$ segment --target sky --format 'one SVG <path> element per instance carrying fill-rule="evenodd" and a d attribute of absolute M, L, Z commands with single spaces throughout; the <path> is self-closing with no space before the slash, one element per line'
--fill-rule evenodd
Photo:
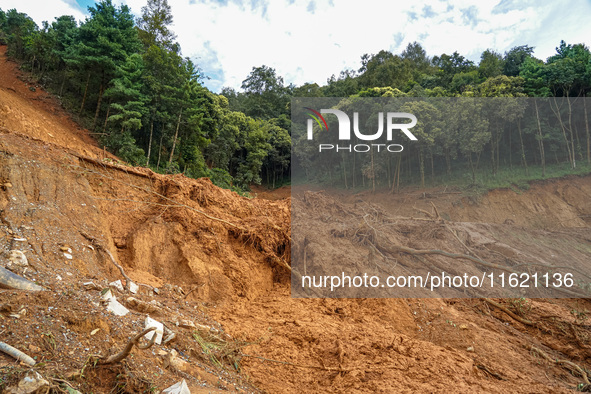
<path fill-rule="evenodd" d="M 516 46 L 525 44 L 535 47 L 534 56 L 544 60 L 555 53 L 555 49 L 563 39 L 569 44 L 582 43 L 591 46 L 591 0 L 467 0 L 441 1 L 425 0 L 405 1 L 367 0 L 363 2 L 352 0 L 169 0 L 174 20 L 172 28 L 182 49 L 183 56 L 190 57 L 201 69 L 205 77 L 204 84 L 216 93 L 225 86 L 239 90 L 243 80 L 247 78 L 253 68 L 264 65 L 274 68 L 287 84 L 299 85 L 309 82 L 324 85 L 327 79 L 345 69 L 359 70 L 361 56 L 366 53 L 373 54 L 385 49 L 399 55 L 409 43 L 418 41 L 431 57 L 456 51 L 477 64 L 483 51 L 489 48 L 503 53 Z M 0 7 L 4 10 L 14 8 L 29 15 L 40 25 L 43 20 L 52 21 L 60 15 L 72 15 L 81 22 L 88 15 L 87 6 L 95 4 L 93 0 L 0 0 Z M 135 15 L 139 15 L 147 0 L 112 0 L 117 4 L 127 4 Z"/>

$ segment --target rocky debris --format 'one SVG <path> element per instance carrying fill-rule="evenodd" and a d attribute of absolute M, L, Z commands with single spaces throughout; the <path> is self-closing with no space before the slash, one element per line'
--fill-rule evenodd
<path fill-rule="evenodd" d="M 49 391 L 50 383 L 41 375 L 37 372 L 33 370 L 29 370 L 26 374 L 19 382 L 17 386 L 8 389 L 7 392 L 11 394 L 29 394 L 44 393 Z"/>
<path fill-rule="evenodd" d="M 149 302 L 146 302 L 133 297 L 129 297 L 126 301 L 126 305 L 130 308 L 142 313 L 157 314 L 161 314 L 163 309 L 158 305 L 157 301 L 153 300 Z"/>
<path fill-rule="evenodd" d="M 11 250 L 9 253 L 9 257 L 8 262 L 6 266 L 6 268 L 10 269 L 13 267 L 23 268 L 29 266 L 27 257 L 26 256 L 22 251 L 18 250 Z"/>

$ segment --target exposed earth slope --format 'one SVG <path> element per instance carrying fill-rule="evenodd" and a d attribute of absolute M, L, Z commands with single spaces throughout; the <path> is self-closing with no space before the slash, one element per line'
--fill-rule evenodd
<path fill-rule="evenodd" d="M 36 369 L 58 393 L 69 385 L 85 393 L 159 391 L 185 378 L 192 392 L 238 391 L 243 392 L 568 392 L 582 383 L 589 360 L 591 328 L 586 318 L 591 305 L 587 300 L 559 299 L 498 300 L 513 316 L 480 299 L 290 299 L 290 199 L 244 198 L 213 185 L 208 180 L 156 174 L 146 169 L 126 167 L 104 157 L 104 151 L 60 109 L 56 100 L 22 75 L 2 56 L 0 60 L 0 227 L 1 264 L 47 289 L 39 292 L 0 289 L 0 339 L 37 359 Z M 421 216 L 415 208 L 429 209 L 431 200 L 450 225 L 476 228 L 494 242 L 470 245 L 487 256 L 509 253 L 497 245 L 508 245 L 533 258 L 544 250 L 528 240 L 563 234 L 581 249 L 572 253 L 582 265 L 591 253 L 591 232 L 589 228 L 591 181 L 590 176 L 543 182 L 520 194 L 508 190 L 494 191 L 478 200 L 439 192 L 405 192 L 398 195 L 358 195 L 350 197 L 350 206 L 370 204 L 390 214 L 405 217 L 405 225 L 411 233 L 406 242 L 438 242 L 440 247 L 455 252 L 463 252 L 454 239 L 438 236 L 440 223 L 410 219 Z M 122 362 L 102 365 L 100 361 L 124 348 L 131 337 L 142 330 L 147 314 L 163 323 L 176 335 L 172 341 L 143 350 L 135 348 Z M 140 288 L 137 294 L 111 289 L 116 298 L 131 311 L 126 316 L 115 316 L 100 301 L 102 289 L 117 278 L 127 282 L 108 254 Z M 0 390 L 15 386 L 29 368 L 0 353 Z M 8 263 L 11 251 L 22 251 L 28 260 L 28 267 Z M 566 259 L 570 251 L 560 249 Z"/>

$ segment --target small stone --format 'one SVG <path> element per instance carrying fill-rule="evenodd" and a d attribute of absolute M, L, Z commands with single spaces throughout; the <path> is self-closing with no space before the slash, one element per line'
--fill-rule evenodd
<path fill-rule="evenodd" d="M 18 250 L 12 250 L 10 251 L 9 262 L 9 266 L 12 265 L 20 267 L 25 267 L 29 266 L 27 258 L 23 252 Z"/>
<path fill-rule="evenodd" d="M 97 329 L 92 330 L 90 334 L 92 336 L 96 334 L 100 329 L 101 328 L 95 328 Z"/>
<path fill-rule="evenodd" d="M 73 258 L 72 254 L 64 252 L 64 257 L 69 260 L 72 260 Z"/>
<path fill-rule="evenodd" d="M 458 327 L 462 330 L 464 330 L 468 329 L 468 326 L 466 324 L 462 324 Z"/>
<path fill-rule="evenodd" d="M 28 394 L 44 392 L 49 389 L 50 385 L 48 381 L 44 379 L 42 375 L 37 372 L 33 370 L 29 370 L 26 374 L 24 378 L 19 382 L 17 387 L 13 387 L 8 390 L 8 393 L 17 394 Z"/>
<path fill-rule="evenodd" d="M 182 321 L 178 322 L 178 326 L 179 326 L 183 328 L 187 328 L 192 329 L 196 328 L 195 324 L 191 321 L 187 320 L 180 320 Z"/>
<path fill-rule="evenodd" d="M 474 348 L 473 346 L 469 346 L 466 350 L 469 352 L 474 352 Z"/>

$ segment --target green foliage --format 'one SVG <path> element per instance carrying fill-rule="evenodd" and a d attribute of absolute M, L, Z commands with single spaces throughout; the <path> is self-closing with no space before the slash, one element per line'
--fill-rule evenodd
<path fill-rule="evenodd" d="M 545 176 L 552 176 L 555 162 L 559 167 L 568 158 L 572 173 L 583 171 L 591 162 L 588 127 L 571 127 L 571 119 L 582 124 L 580 107 L 577 113 L 570 110 L 578 101 L 538 114 L 539 124 L 521 126 L 520 120 L 527 111 L 514 101 L 492 101 L 499 97 L 585 97 L 591 92 L 591 53 L 585 44 L 571 44 L 561 41 L 554 55 L 543 61 L 533 57 L 533 48 L 527 45 L 514 47 L 503 56 L 491 49 L 484 51 L 477 66 L 457 52 L 429 57 L 419 42 L 409 43 L 399 55 L 387 50 L 362 56 L 360 69 L 336 72 L 324 84 L 306 83 L 300 86 L 287 85 L 274 68 L 265 65 L 254 67 L 242 83 L 241 90 L 223 88 L 220 96 L 203 88 L 200 67 L 183 57 L 172 28 L 172 12 L 167 0 L 147 0 L 136 22 L 128 6 L 115 6 L 111 0 L 102 0 L 89 8 L 89 16 L 79 27 L 73 16 L 63 16 L 37 26 L 32 19 L 16 10 L 0 11 L 0 42 L 8 44 L 8 55 L 21 62 L 23 69 L 58 94 L 63 104 L 77 115 L 80 123 L 105 134 L 101 141 L 113 152 L 132 164 L 151 166 L 157 171 L 182 172 L 191 177 L 209 177 L 218 185 L 241 191 L 248 190 L 249 184 L 265 182 L 271 186 L 289 182 L 290 170 L 295 165 L 313 173 L 316 155 L 304 143 L 303 130 L 292 130 L 290 118 L 290 97 L 395 97 L 405 100 L 406 108 L 421 120 L 414 130 L 420 139 L 403 156 L 358 163 L 357 171 L 363 169 L 365 179 L 356 179 L 344 165 L 342 155 L 327 155 L 327 164 L 332 174 L 348 177 L 353 186 L 379 174 L 387 175 L 389 188 L 396 166 L 400 167 L 402 181 L 425 183 L 426 164 L 430 164 L 432 184 L 444 173 L 446 178 L 454 174 L 479 188 L 503 184 L 495 177 L 508 176 L 505 166 L 528 176 L 547 166 Z M 447 106 L 427 105 L 412 97 L 458 97 L 461 101 Z M 474 108 L 473 96 L 492 98 L 488 110 Z M 516 180 L 514 185 L 525 188 L 523 181 Z M 438 124 L 436 119 L 446 119 L 446 125 Z M 368 119 L 368 124 L 375 125 L 375 119 Z"/>
<path fill-rule="evenodd" d="M 109 146 L 112 151 L 123 160 L 135 166 L 145 164 L 145 158 L 143 149 L 137 147 L 136 142 L 128 129 L 123 132 L 121 133 L 113 133 L 105 137 L 103 141 L 106 146 Z"/>

